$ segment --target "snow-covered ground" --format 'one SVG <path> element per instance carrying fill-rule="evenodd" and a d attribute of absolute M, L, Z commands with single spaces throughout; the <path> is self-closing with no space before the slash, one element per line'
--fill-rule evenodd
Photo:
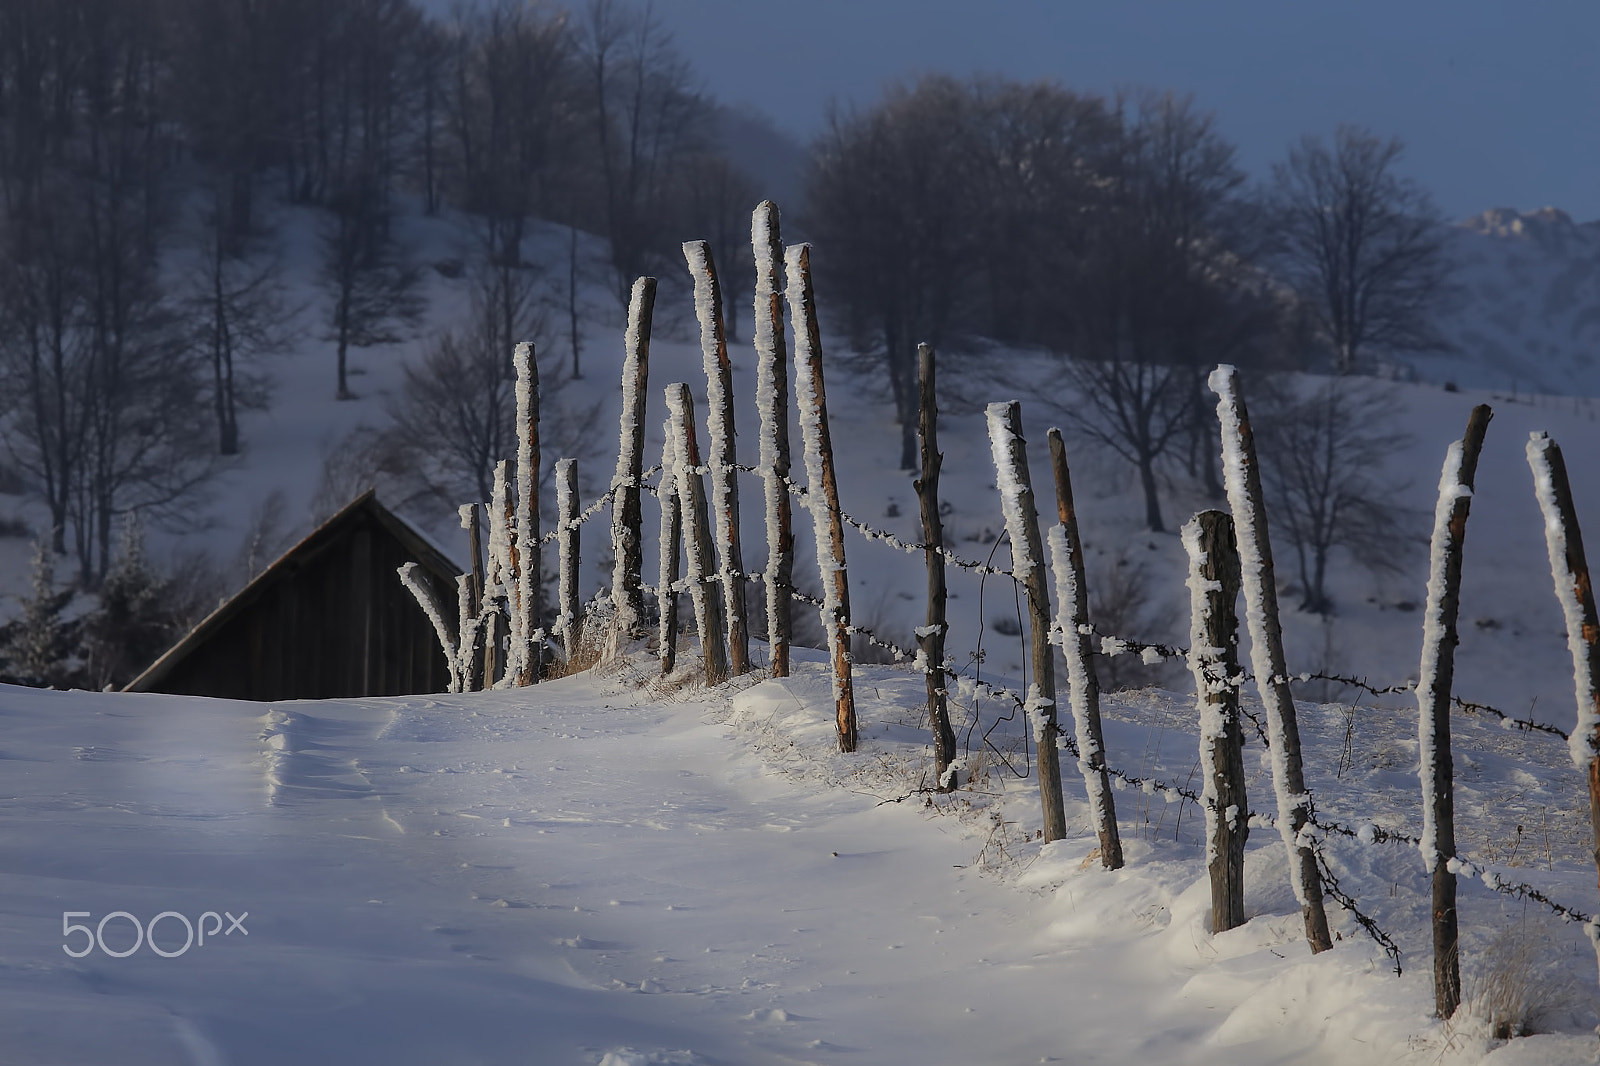
<path fill-rule="evenodd" d="M 1373 843 L 1328 846 L 1343 887 L 1398 940 L 1405 954 L 1400 978 L 1345 912 L 1333 907 L 1334 951 L 1313 958 L 1303 940 L 1275 831 L 1253 832 L 1247 861 L 1247 926 L 1215 937 L 1207 929 L 1209 898 L 1194 805 L 1131 789 L 1116 792 L 1129 866 L 1108 874 L 1092 858 L 1081 785 L 1068 775 L 1069 838 L 1043 848 L 1020 735 L 1005 726 L 981 737 L 1001 708 L 985 704 L 970 735 L 970 691 L 959 722 L 979 776 L 972 789 L 938 800 L 913 791 L 928 773 L 919 677 L 890 667 L 864 670 L 856 688 L 862 710 L 862 749 L 849 757 L 833 751 L 829 681 L 816 661 L 792 677 L 706 689 L 657 679 L 643 657 L 524 691 L 269 705 L 145 695 L 5 691 L 0 694 L 0 1048 L 7 1063 L 1555 1063 L 1593 1060 L 1595 958 L 1578 928 L 1462 881 L 1465 975 L 1469 995 L 1494 974 L 1510 943 L 1537 948 L 1523 981 L 1543 1035 L 1495 1045 L 1471 1003 L 1453 1028 L 1430 1019 L 1426 879 L 1413 849 Z M 1541 805 L 1568 819 L 1580 781 L 1560 743 L 1463 725 L 1464 851 L 1483 834 L 1500 870 L 1582 903 L 1594 893 L 1579 834 L 1534 820 Z M 1311 784 L 1331 816 L 1415 828 L 1414 744 L 1407 714 L 1362 720 L 1350 736 L 1340 707 L 1304 709 Z M 1107 745 L 1114 766 L 1181 784 L 1193 779 L 1193 714 L 1186 700 L 1137 695 L 1108 702 Z M 167 958 L 148 945 L 119 910 L 142 922 L 175 911 L 209 931 L 205 943 Z M 156 923 L 155 946 L 178 953 L 186 936 L 178 918 Z M 1249 784 L 1258 807 L 1271 790 L 1258 770 Z M 102 949 L 65 921 L 101 927 Z"/>

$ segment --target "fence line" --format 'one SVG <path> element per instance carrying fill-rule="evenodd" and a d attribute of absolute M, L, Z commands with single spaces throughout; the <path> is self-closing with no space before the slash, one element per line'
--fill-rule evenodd
<path fill-rule="evenodd" d="M 1081 651 L 1077 668 L 1069 668 L 1076 721 L 1085 687 L 1097 687 L 1088 650 L 1096 646 L 1106 658 L 1135 653 L 1147 665 L 1181 659 L 1206 681 L 1199 698 L 1236 706 L 1239 689 L 1254 682 L 1266 721 L 1239 706 L 1270 751 L 1278 814 L 1255 813 L 1251 823 L 1278 829 L 1290 853 L 1291 877 L 1313 952 L 1331 946 L 1321 900 L 1326 895 L 1348 911 L 1400 969 L 1400 948 L 1339 884 L 1322 845 L 1335 838 L 1419 848 L 1436 883 L 1435 919 L 1443 906 L 1454 922 L 1453 886 L 1457 875 L 1481 881 L 1489 890 L 1538 903 L 1565 920 L 1586 924 L 1600 950 L 1600 930 L 1591 916 L 1499 871 L 1459 858 L 1451 834 L 1450 712 L 1458 710 L 1498 717 L 1502 726 L 1568 740 L 1575 762 L 1586 763 L 1592 790 L 1597 843 L 1600 843 L 1600 695 L 1589 685 L 1595 709 L 1580 708 L 1578 731 L 1518 716 L 1454 693 L 1447 654 L 1425 657 L 1421 680 L 1375 685 L 1367 678 L 1317 671 L 1291 674 L 1285 665 L 1252 435 L 1233 368 L 1219 368 L 1209 379 L 1219 398 L 1224 464 L 1240 554 L 1244 557 L 1245 607 L 1257 656 L 1253 672 L 1212 654 L 1216 650 L 1142 641 L 1100 631 L 1074 609 L 1071 618 L 1051 617 L 1039 526 L 1027 483 L 1018 403 L 990 405 L 990 437 L 1012 556 L 1010 569 L 963 557 L 943 545 L 942 534 L 925 513 L 923 543 L 876 527 L 844 511 L 838 497 L 823 393 L 819 336 L 807 245 L 786 249 L 789 313 L 795 318 L 795 398 L 806 446 L 807 485 L 800 485 L 778 466 L 770 440 L 782 375 L 780 300 L 775 279 L 776 211 L 769 203 L 758 209 L 754 238 L 767 243 L 765 288 L 757 288 L 768 314 L 757 315 L 765 346 L 761 348 L 762 464 L 739 464 L 732 448 L 733 398 L 715 269 L 703 243 L 684 246 L 694 280 L 709 393 L 708 446 L 702 463 L 687 385 L 668 389 L 674 417 L 661 464 L 641 471 L 644 366 L 653 300 L 639 299 L 631 309 L 624 390 L 637 386 L 631 412 L 625 411 L 618 474 L 590 506 L 577 510 L 575 477 L 570 459 L 560 463 L 561 515 L 549 531 L 539 531 L 537 472 L 539 468 L 538 390 L 531 345 L 518 345 L 516 482 L 513 495 L 508 463 L 496 469 L 496 495 L 487 508 L 489 524 L 487 568 L 478 562 L 480 504 L 463 508 L 463 525 L 473 533 L 473 572 L 459 579 L 456 626 L 452 635 L 442 607 L 413 580 L 406 583 L 428 612 L 450 663 L 452 691 L 477 685 L 499 687 L 537 682 L 546 635 L 541 627 L 543 544 L 559 540 L 561 611 L 555 627 L 570 653 L 578 605 L 576 575 L 581 526 L 611 505 L 614 546 L 642 544 L 638 498 L 646 491 L 683 516 L 681 533 L 663 523 L 661 579 L 652 587 L 631 557 L 624 567 L 619 555 L 610 590 L 612 603 L 644 604 L 644 596 L 653 593 L 662 617 L 661 650 L 664 671 L 672 670 L 677 596 L 687 591 L 695 604 L 708 681 L 748 669 L 743 585 L 764 582 L 767 588 L 771 667 L 776 671 L 781 646 L 786 667 L 788 632 L 773 633 L 774 620 L 795 600 L 818 608 L 828 638 L 841 751 L 853 751 L 857 739 L 849 641 L 860 638 L 929 679 L 930 707 L 952 676 L 972 684 L 973 716 L 965 746 L 970 756 L 982 698 L 1009 700 L 1012 706 L 983 732 L 981 743 L 1011 766 L 1010 758 L 988 739 L 1000 723 L 1023 711 L 1023 778 L 1028 774 L 1028 739 L 1036 741 L 1046 840 L 1064 835 L 1056 760 L 1060 748 L 1080 757 L 1080 765 L 1148 794 L 1168 792 L 1207 811 L 1208 827 L 1217 821 L 1210 777 L 1204 793 L 1118 768 L 1083 745 L 1054 719 L 1053 643 Z M 1353 828 L 1319 813 L 1302 777 L 1291 684 L 1317 680 L 1376 696 L 1411 694 L 1433 710 L 1419 732 L 1425 750 L 1431 737 L 1438 740 L 1438 755 L 1423 754 L 1424 790 L 1437 806 L 1425 812 L 1421 837 L 1372 823 Z M 1010 578 L 1022 612 L 1022 596 L 1032 621 L 1032 679 L 1025 667 L 1022 693 L 981 678 L 984 625 L 979 597 L 978 640 L 971 675 L 919 628 L 916 650 L 852 621 L 845 567 L 843 527 L 852 527 L 869 542 L 923 557 L 930 573 L 949 562 L 985 581 L 992 575 Z M 767 506 L 768 562 L 763 570 L 745 571 L 738 544 L 738 473 L 763 479 Z M 788 498 L 806 503 L 811 516 L 824 595 L 817 598 L 794 588 L 786 516 Z M 1453 932 L 1435 925 L 1435 985 L 1441 1017 L 1449 1017 L 1459 999 Z M 1458 550 L 1470 491 L 1442 484 L 1438 515 L 1451 508 L 1449 531 Z M 1561 517 L 1568 529 L 1549 531 L 1548 542 L 1559 596 L 1564 595 L 1557 540 L 1579 544 L 1575 518 Z M 1061 503 L 1060 524 L 1050 527 L 1053 565 L 1057 571 L 1074 552 L 1057 550 L 1057 534 L 1074 521 L 1070 502 Z M 1055 575 L 1058 600 L 1084 594 L 1082 575 Z M 936 422 L 931 396 L 924 396 L 923 449 L 927 452 Z M 669 537 L 674 557 L 682 541 L 689 572 L 682 577 L 666 564 Z M 955 763 L 940 768 L 939 790 L 955 787 Z M 1445 617 L 1444 646 L 1431 622 L 1427 630 L 1440 648 L 1453 642 Z M 1193 632 L 1207 634 L 1207 644 L 1224 638 L 1198 622 Z M 1530 462 L 1542 493 L 1545 487 L 1530 444 Z M 1059 496 L 1065 451 L 1056 458 Z M 931 349 L 920 351 L 931 380 Z M 1474 412 L 1474 424 L 1487 421 L 1485 406 Z M 1473 434 L 1451 446 L 1458 457 Z M 1459 574 L 1459 550 L 1446 566 Z M 1439 674 L 1429 676 L 1429 662 L 1440 662 Z M 1588 664 L 1600 678 L 1600 656 Z M 1430 605 L 1441 593 L 1430 582 Z M 711 477 L 709 501 L 701 478 Z"/>

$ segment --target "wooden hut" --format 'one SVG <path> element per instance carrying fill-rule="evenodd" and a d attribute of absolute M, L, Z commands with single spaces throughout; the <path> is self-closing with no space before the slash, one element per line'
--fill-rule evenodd
<path fill-rule="evenodd" d="M 405 562 L 417 562 L 443 604 L 455 605 L 458 568 L 405 521 L 383 507 L 370 489 L 302 540 L 203 621 L 124 689 L 260 701 L 445 692 L 450 677 L 433 625 L 396 574 Z"/>

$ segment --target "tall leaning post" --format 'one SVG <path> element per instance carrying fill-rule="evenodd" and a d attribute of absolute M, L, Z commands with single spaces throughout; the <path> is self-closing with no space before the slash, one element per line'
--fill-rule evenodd
<path fill-rule="evenodd" d="M 741 549 L 736 436 L 731 366 L 725 335 L 721 289 L 709 244 L 703 240 L 683 243 L 683 252 L 694 282 L 695 307 L 700 327 L 703 364 L 707 379 L 707 456 L 711 485 L 711 507 L 714 517 L 729 668 L 734 676 L 750 672 L 747 607 L 744 595 L 745 575 Z"/>
<path fill-rule="evenodd" d="M 569 661 L 576 653 L 582 623 L 579 578 L 581 567 L 581 523 L 577 520 L 578 486 L 575 458 L 564 458 L 555 463 L 554 473 L 558 502 L 557 536 L 558 550 L 558 615 L 556 626 L 566 656 Z"/>
<path fill-rule="evenodd" d="M 659 611 L 658 654 L 663 678 L 675 669 L 678 628 L 678 595 L 676 589 L 679 578 L 682 521 L 676 474 L 677 460 L 673 426 L 670 418 L 663 426 L 662 472 L 657 490 L 660 504 L 658 605 Z"/>
<path fill-rule="evenodd" d="M 1249 811 L 1246 793 L 1239 705 L 1236 602 L 1240 586 L 1240 568 L 1232 518 L 1224 511 L 1208 510 L 1198 513 L 1182 530 L 1182 541 L 1189 559 L 1188 585 L 1191 597 L 1191 644 L 1189 664 L 1196 686 L 1196 699 L 1200 722 L 1200 754 L 1207 836 L 1206 854 L 1212 901 L 1212 933 L 1219 933 L 1244 924 L 1244 863 Z"/>
<path fill-rule="evenodd" d="M 1033 676 L 1025 705 L 1037 748 L 1037 767 L 1043 818 L 1043 839 L 1046 843 L 1066 837 L 1063 794 L 1060 776 L 1053 657 L 1050 638 L 1050 605 L 1037 512 L 1028 467 L 1018 401 L 989 404 L 986 410 L 991 448 L 1012 555 L 1012 575 L 1026 591 L 1031 630 L 1030 645 Z"/>
<path fill-rule="evenodd" d="M 941 792 L 952 792 L 958 784 L 952 764 L 955 758 L 956 740 L 948 712 L 946 678 L 944 670 L 947 596 L 943 536 L 938 491 L 943 454 L 938 450 L 937 419 L 936 359 L 933 347 L 919 343 L 919 425 L 921 476 L 914 482 L 921 513 L 928 594 L 926 623 L 917 633 L 925 673 L 931 732 L 933 737 L 937 786 Z"/>
<path fill-rule="evenodd" d="M 1417 694 L 1419 717 L 1419 776 L 1423 796 L 1422 857 L 1432 879 L 1432 914 L 1436 1011 L 1441 1020 L 1451 1018 L 1461 1000 L 1456 877 L 1449 864 L 1456 856 L 1453 797 L 1453 762 L 1450 715 L 1464 540 L 1478 458 L 1492 411 L 1486 404 L 1473 408 L 1463 438 L 1450 444 L 1442 470 L 1430 547 L 1430 566 Z"/>
<path fill-rule="evenodd" d="M 704 482 L 700 473 L 702 461 L 697 439 L 692 396 L 688 384 L 676 383 L 667 387 L 667 404 L 671 420 L 677 469 L 676 476 L 684 534 L 686 570 L 685 581 L 694 609 L 702 646 L 705 681 L 713 685 L 727 679 L 729 668 L 724 634 L 721 598 L 708 593 L 707 584 L 715 578 L 713 566 L 714 557 Z"/>
<path fill-rule="evenodd" d="M 1221 364 L 1209 376 L 1208 385 L 1218 397 L 1225 485 L 1241 561 L 1241 583 L 1251 644 L 1252 666 L 1266 718 L 1280 834 L 1288 852 L 1291 887 L 1302 910 L 1307 940 L 1313 954 L 1331 949 L 1332 941 L 1323 901 L 1323 884 L 1313 844 L 1302 836 L 1314 813 L 1305 787 L 1301 746 L 1295 709 L 1288 678 L 1277 601 L 1277 591 L 1257 455 L 1245 401 L 1239 387 L 1237 369 Z"/>
<path fill-rule="evenodd" d="M 542 638 L 539 628 L 543 614 L 542 559 L 540 524 L 539 471 L 541 462 L 539 377 L 534 344 L 521 341 L 514 350 L 518 444 L 516 522 L 515 527 L 518 591 L 517 601 L 518 621 L 511 627 L 516 644 L 508 661 L 517 665 L 516 685 L 532 684 L 539 679 Z"/>
<path fill-rule="evenodd" d="M 1600 873 L 1600 620 L 1565 464 L 1560 448 L 1546 433 L 1534 432 L 1525 448 L 1545 524 L 1547 548 L 1556 594 L 1563 610 L 1569 650 L 1573 661 L 1577 719 L 1569 740 L 1569 749 L 1575 765 L 1586 772 L 1589 792 L 1594 861 Z"/>
<path fill-rule="evenodd" d="M 470 582 L 468 612 L 471 618 L 478 619 L 482 613 L 486 578 L 484 564 L 480 504 L 466 504 L 458 509 L 461 525 L 467 531 L 470 562 Z M 470 647 L 462 647 L 462 656 L 468 661 L 464 667 L 466 691 L 474 691 L 486 687 L 483 678 L 483 662 L 477 646 L 484 638 L 481 624 L 477 627 L 475 640 Z"/>
<path fill-rule="evenodd" d="M 800 244 L 786 248 L 785 265 L 788 304 L 795 335 L 794 363 L 796 404 L 801 423 L 807 479 L 807 498 L 813 520 L 818 564 L 825 588 L 822 616 L 833 666 L 833 694 L 836 710 L 836 730 L 841 752 L 855 752 L 858 739 L 849 638 L 850 604 L 842 519 L 826 406 L 820 333 L 809 261 L 809 244 Z"/>
<path fill-rule="evenodd" d="M 1099 842 L 1101 863 L 1108 871 L 1122 868 L 1124 859 L 1104 745 L 1097 676 L 1093 664 L 1085 564 L 1064 442 L 1060 430 L 1051 428 L 1047 435 L 1052 463 L 1058 521 L 1048 534 L 1052 569 L 1055 574 L 1060 621 L 1056 629 L 1067 671 L 1069 702 L 1073 717 L 1079 765 Z"/>
<path fill-rule="evenodd" d="M 611 597 L 616 620 L 613 638 L 619 643 L 642 636 L 644 621 L 641 482 L 643 477 L 644 429 L 648 383 L 649 352 L 657 282 L 655 278 L 641 277 L 633 284 L 625 334 L 618 458 L 611 486 L 613 567 Z"/>
<path fill-rule="evenodd" d="M 779 275 L 783 254 L 777 205 L 768 199 L 756 207 L 752 219 L 752 242 L 756 272 L 754 307 L 754 338 L 757 355 L 756 376 L 757 404 L 760 421 L 760 464 L 763 479 L 768 554 L 764 574 L 771 676 L 784 678 L 789 675 L 794 542 L 789 488 L 790 462 L 787 367 Z"/>

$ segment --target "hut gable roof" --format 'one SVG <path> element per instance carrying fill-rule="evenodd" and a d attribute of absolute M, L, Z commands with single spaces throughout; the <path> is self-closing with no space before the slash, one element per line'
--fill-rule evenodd
<path fill-rule="evenodd" d="M 453 587 L 462 570 L 410 524 L 379 503 L 374 489 L 370 488 L 282 554 L 235 595 L 223 602 L 191 631 L 123 689 L 128 692 L 160 691 L 163 681 L 229 623 L 262 600 L 273 588 L 296 577 L 300 572 L 358 528 L 374 525 L 398 542 L 402 549 L 445 587 Z"/>

